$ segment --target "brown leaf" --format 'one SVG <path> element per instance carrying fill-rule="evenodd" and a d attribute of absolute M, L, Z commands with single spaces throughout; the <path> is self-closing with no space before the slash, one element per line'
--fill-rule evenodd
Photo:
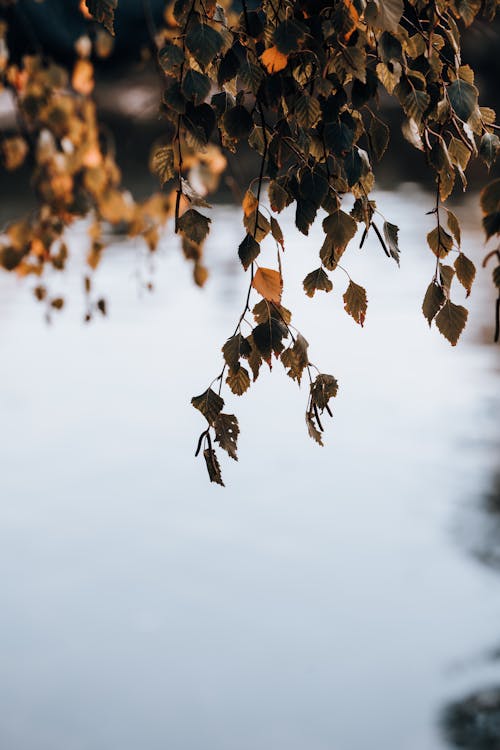
<path fill-rule="evenodd" d="M 237 368 L 230 371 L 226 379 L 226 382 L 234 394 L 241 396 L 250 386 L 250 379 L 248 371 L 245 367 L 239 366 Z"/>
<path fill-rule="evenodd" d="M 215 435 L 215 441 L 219 443 L 222 449 L 226 451 L 230 457 L 237 461 L 237 440 L 239 433 L 239 428 L 238 421 L 235 415 L 223 413 L 220 413 L 214 423 Z"/>
<path fill-rule="evenodd" d="M 222 478 L 220 466 L 215 452 L 212 448 L 206 448 L 203 453 L 205 459 L 210 481 L 218 484 L 222 486 L 225 486 Z"/>
<path fill-rule="evenodd" d="M 259 267 L 256 272 L 253 280 L 252 285 L 261 296 L 271 302 L 274 302 L 280 305 L 281 300 L 283 283 L 281 275 L 278 271 L 269 268 Z"/>
<path fill-rule="evenodd" d="M 453 304 L 450 300 L 447 300 L 436 317 L 435 322 L 441 334 L 447 338 L 453 346 L 455 346 L 466 324 L 468 315 L 467 309 L 461 306 Z"/>
<path fill-rule="evenodd" d="M 456 259 L 454 265 L 458 280 L 466 290 L 466 296 L 468 297 L 471 291 L 472 285 L 474 281 L 476 273 L 475 265 L 464 253 L 460 253 Z"/>
<path fill-rule="evenodd" d="M 347 289 L 343 296 L 345 304 L 345 309 L 353 318 L 356 322 L 363 326 L 367 309 L 367 298 L 365 289 L 351 280 Z"/>

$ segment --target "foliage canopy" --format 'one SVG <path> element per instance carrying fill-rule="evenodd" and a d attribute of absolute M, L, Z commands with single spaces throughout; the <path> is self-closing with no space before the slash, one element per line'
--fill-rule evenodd
<path fill-rule="evenodd" d="M 276 214 L 293 205 L 296 226 L 305 236 L 321 211 L 324 234 L 317 265 L 303 280 L 306 295 L 332 291 L 332 272 L 346 275 L 345 310 L 362 327 L 368 308 L 367 291 L 350 277 L 343 264 L 346 248 L 361 228 L 361 246 L 373 231 L 389 261 L 401 262 L 397 225 L 383 218 L 370 194 L 374 185 L 374 169 L 389 147 L 391 134 L 378 109 L 380 98 L 393 97 L 404 113 L 403 136 L 419 152 L 436 178 L 435 226 L 426 238 L 434 258 L 434 269 L 423 302 L 422 313 L 454 347 L 467 322 L 467 309 L 453 301 L 457 281 L 469 296 L 477 269 L 462 251 L 460 221 L 445 205 L 456 183 L 466 189 L 468 162 L 478 156 L 490 170 L 499 149 L 495 111 L 480 102 L 472 68 L 461 61 L 461 37 L 479 14 L 492 22 L 500 0 L 267 0 L 251 5 L 244 0 L 240 10 L 223 0 L 180 0 L 165 3 L 162 26 L 157 26 L 144 2 L 153 55 L 164 86 L 159 111 L 164 123 L 163 139 L 152 147 L 150 167 L 157 174 L 162 191 L 139 203 L 124 189 L 112 149 L 100 129 L 93 100 L 94 58 L 110 54 L 119 0 L 81 0 L 80 9 L 88 20 L 88 32 L 76 41 L 76 57 L 70 69 L 53 62 L 44 50 L 17 59 L 9 55 L 7 22 L 0 25 L 0 75 L 16 106 L 18 129 L 2 138 L 3 167 L 14 171 L 29 159 L 39 207 L 34 215 L 9 223 L 1 240 L 0 261 L 5 270 L 41 277 L 34 294 L 51 310 L 61 308 L 64 300 L 52 297 L 43 282 L 44 267 L 64 269 L 68 253 L 63 232 L 75 218 L 91 215 L 87 278 L 88 316 L 106 311 L 104 299 L 93 300 L 91 275 L 104 251 L 103 228 L 108 223 L 124 228 L 129 236 L 142 236 L 152 252 L 156 249 L 161 227 L 172 217 L 186 258 L 192 262 L 195 282 L 202 286 L 208 274 L 203 262 L 203 245 L 211 225 L 206 195 L 214 191 L 226 167 L 225 153 L 250 148 L 258 155 L 259 167 L 242 200 L 242 237 L 237 252 L 248 281 L 248 293 L 232 334 L 222 347 L 223 367 L 210 386 L 191 402 L 207 421 L 195 453 L 203 452 L 211 482 L 223 484 L 215 443 L 237 461 L 238 420 L 224 410 L 223 385 L 240 397 L 258 377 L 261 366 L 278 358 L 292 380 L 308 379 L 306 423 L 311 438 L 323 445 L 323 413 L 331 414 L 331 401 L 338 393 L 336 377 L 320 372 L 309 358 L 308 342 L 292 325 L 292 313 L 282 305 L 284 238 Z M 483 188 L 481 202 L 486 239 L 500 233 L 500 178 Z M 500 252 L 496 249 L 484 259 L 496 258 L 492 279 L 498 291 L 495 338 L 500 330 Z M 261 244 L 268 238 L 276 244 L 276 265 L 271 269 L 259 264 Z M 249 336 L 241 331 L 248 312 L 254 316 Z M 342 198 L 351 193 L 355 203 L 349 212 Z M 266 189 L 270 208 L 262 201 Z"/>

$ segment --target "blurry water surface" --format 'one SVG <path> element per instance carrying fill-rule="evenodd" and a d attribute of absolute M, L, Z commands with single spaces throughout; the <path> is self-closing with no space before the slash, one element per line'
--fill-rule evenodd
<path fill-rule="evenodd" d="M 309 340 L 311 360 L 340 380 L 340 390 L 322 450 L 308 438 L 303 416 L 308 392 L 285 377 L 279 362 L 241 399 L 228 394 L 226 408 L 240 417 L 239 464 L 222 459 L 226 490 L 209 484 L 201 460 L 192 456 L 204 420 L 189 404 L 190 397 L 203 391 L 220 369 L 220 348 L 240 314 L 246 282 L 235 253 L 243 235 L 235 208 L 216 208 L 206 254 L 213 273 L 206 290 L 195 289 L 172 235 L 167 235 L 156 263 L 154 295 L 139 295 L 134 272 L 144 268 L 131 244 L 110 248 L 95 280 L 109 300 L 110 318 L 82 326 L 81 275 L 76 263 L 69 279 L 53 280 L 70 299 L 69 307 L 48 327 L 24 283 L 4 274 L 0 279 L 0 403 L 2 419 L 0 462 L 0 747 L 9 750 L 363 750 L 435 750 L 444 747 L 436 721 L 443 703 L 499 677 L 499 669 L 474 657 L 500 639 L 500 585 L 496 575 L 469 556 L 460 541 L 464 520 L 488 490 L 498 461 L 498 354 L 477 335 L 491 318 L 486 276 L 470 296 L 469 332 L 455 349 L 434 330 L 430 333 L 419 309 L 435 265 L 424 236 L 432 226 L 432 198 L 409 184 L 396 193 L 378 193 L 378 207 L 401 227 L 402 269 L 386 259 L 375 239 L 347 251 L 344 262 L 355 281 L 368 287 L 369 309 L 364 330 L 342 311 L 346 279 L 340 270 L 334 274 L 334 293 L 307 299 L 300 280 L 316 266 L 322 231 L 319 222 L 306 239 L 294 231 L 292 214 L 282 219 L 287 239 L 284 304 L 294 310 L 294 323 Z M 464 223 L 464 251 L 479 264 L 484 252 L 475 202 L 457 209 Z M 270 242 L 261 264 L 272 265 L 275 255 Z M 462 303 L 465 295 L 457 285 L 453 300 Z"/>

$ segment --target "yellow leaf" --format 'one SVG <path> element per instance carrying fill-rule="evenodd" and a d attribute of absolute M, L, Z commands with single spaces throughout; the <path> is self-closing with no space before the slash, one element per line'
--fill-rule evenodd
<path fill-rule="evenodd" d="M 260 57 L 262 63 L 268 72 L 272 74 L 285 68 L 288 62 L 288 56 L 280 52 L 276 46 L 272 46 L 266 50 Z"/>
<path fill-rule="evenodd" d="M 243 210 L 245 216 L 250 216 L 256 209 L 258 205 L 257 199 L 251 190 L 247 190 L 244 197 L 242 204 Z"/>
<path fill-rule="evenodd" d="M 280 304 L 282 292 L 283 283 L 281 275 L 278 271 L 271 269 L 259 267 L 256 272 L 252 284 L 256 291 L 269 301 Z"/>

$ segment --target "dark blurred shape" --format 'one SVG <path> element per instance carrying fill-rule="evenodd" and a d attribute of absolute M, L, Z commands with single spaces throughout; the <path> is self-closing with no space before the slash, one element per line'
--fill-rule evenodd
<path fill-rule="evenodd" d="M 15 55 L 20 56 L 28 51 L 37 52 L 42 49 L 58 60 L 66 61 L 75 57 L 74 44 L 80 35 L 88 33 L 94 22 L 85 19 L 79 9 L 79 0 L 45 0 L 41 2 L 34 0 L 20 0 L 6 11 L 10 20 L 9 31 L 9 45 Z M 116 33 L 113 55 L 114 59 L 137 54 L 149 40 L 145 13 L 149 8 L 154 23 L 160 24 L 165 5 L 164 0 L 120 0 L 115 16 L 115 29 Z"/>
<path fill-rule="evenodd" d="M 451 745 L 466 750 L 500 750 L 500 687 L 491 687 L 479 691 L 463 699 L 452 704 L 445 709 L 442 719 L 442 725 L 445 737 Z"/>
<path fill-rule="evenodd" d="M 483 512 L 483 522 L 481 526 L 479 538 L 476 540 L 473 550 L 474 555 L 483 563 L 500 571 L 500 472 L 493 477 L 490 489 L 483 499 L 481 509 Z"/>

